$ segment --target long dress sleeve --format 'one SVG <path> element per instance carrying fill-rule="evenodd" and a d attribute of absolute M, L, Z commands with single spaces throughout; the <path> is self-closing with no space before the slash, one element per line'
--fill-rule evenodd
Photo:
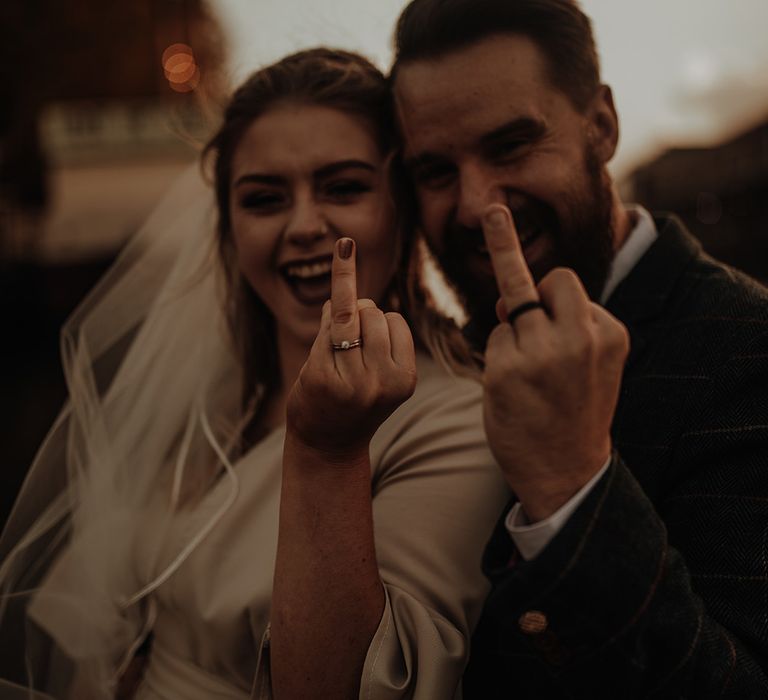
<path fill-rule="evenodd" d="M 460 681 L 468 655 L 469 641 L 489 586 L 481 571 L 482 549 L 509 492 L 488 449 L 482 425 L 480 386 L 468 380 L 447 378 L 432 362 L 419 365 L 419 387 L 413 398 L 399 409 L 377 434 L 372 445 L 374 533 L 379 570 L 386 594 L 385 610 L 367 655 L 360 687 L 360 700 L 460 698 Z"/>

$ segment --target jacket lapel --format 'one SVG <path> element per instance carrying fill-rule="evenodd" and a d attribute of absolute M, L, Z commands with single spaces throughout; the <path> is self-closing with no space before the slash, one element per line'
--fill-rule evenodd
<path fill-rule="evenodd" d="M 607 310 L 623 322 L 630 332 L 631 346 L 627 367 L 632 366 L 645 348 L 645 329 L 649 323 L 663 313 L 671 296 L 683 279 L 683 274 L 691 261 L 701 254 L 701 246 L 685 229 L 681 222 L 675 216 L 659 216 L 654 218 L 658 233 L 658 238 L 618 286 L 605 305 Z"/>

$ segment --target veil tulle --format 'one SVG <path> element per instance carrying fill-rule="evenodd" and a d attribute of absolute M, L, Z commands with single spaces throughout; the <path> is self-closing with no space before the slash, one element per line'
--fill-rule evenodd
<path fill-rule="evenodd" d="M 113 698 L 117 678 L 151 627 L 153 616 L 152 591 L 168 577 L 210 530 L 237 495 L 237 478 L 231 464 L 245 416 L 241 403 L 241 372 L 228 338 L 215 263 L 213 193 L 195 166 L 180 178 L 100 282 L 68 320 L 62 332 L 62 359 L 70 397 L 36 456 L 0 540 L 0 698 L 71 697 L 73 682 L 86 698 Z M 139 571 L 135 563 L 136 544 L 146 539 L 161 542 L 175 510 L 187 506 L 208 482 L 222 475 L 230 481 L 211 517 L 175 551 L 159 545 L 152 570 Z"/>

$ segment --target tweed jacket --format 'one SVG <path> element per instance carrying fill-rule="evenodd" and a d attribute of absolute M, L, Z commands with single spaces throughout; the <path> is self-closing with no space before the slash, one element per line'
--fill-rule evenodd
<path fill-rule="evenodd" d="M 630 329 L 631 348 L 612 429 L 614 456 L 610 467 L 567 523 L 535 560 L 521 560 L 501 519 L 484 554 L 484 571 L 494 585 L 473 640 L 472 655 L 464 680 L 465 699 L 581 698 L 598 699 L 663 698 L 768 698 L 768 289 L 706 256 L 676 218 L 656 218 L 659 237 L 611 297 L 606 307 Z"/>

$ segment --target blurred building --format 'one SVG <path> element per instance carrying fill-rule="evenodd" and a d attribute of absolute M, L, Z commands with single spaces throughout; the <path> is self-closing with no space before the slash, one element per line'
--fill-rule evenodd
<path fill-rule="evenodd" d="M 127 238 L 136 230 L 177 175 L 196 161 L 199 143 L 205 140 L 221 100 L 224 51 L 221 30 L 201 0 L 133 0 L 121 3 L 95 0 L 5 0 L 0 3 L 0 66 L 3 88 L 0 92 L 0 310 L 6 330 L 0 350 L 0 439 L 2 462 L 0 477 L 0 525 L 8 511 L 31 459 L 65 399 L 65 388 L 58 355 L 58 330 L 75 305 L 108 267 Z"/>
<path fill-rule="evenodd" d="M 211 120 L 205 108 L 219 101 L 224 44 L 217 24 L 200 0 L 133 0 L 129 3 L 107 3 L 96 0 L 70 0 L 67 4 L 50 0 L 10 0 L 0 8 L 0 55 L 5 72 L 0 123 L 0 256 L 78 259 L 114 250 L 139 222 L 173 177 L 196 156 L 195 142 L 205 139 Z"/>
<path fill-rule="evenodd" d="M 671 149 L 630 175 L 624 189 L 628 191 L 630 198 L 653 210 L 671 211 L 678 214 L 711 255 L 748 273 L 768 284 L 768 115 L 762 122 L 710 148 L 685 148 Z"/>

